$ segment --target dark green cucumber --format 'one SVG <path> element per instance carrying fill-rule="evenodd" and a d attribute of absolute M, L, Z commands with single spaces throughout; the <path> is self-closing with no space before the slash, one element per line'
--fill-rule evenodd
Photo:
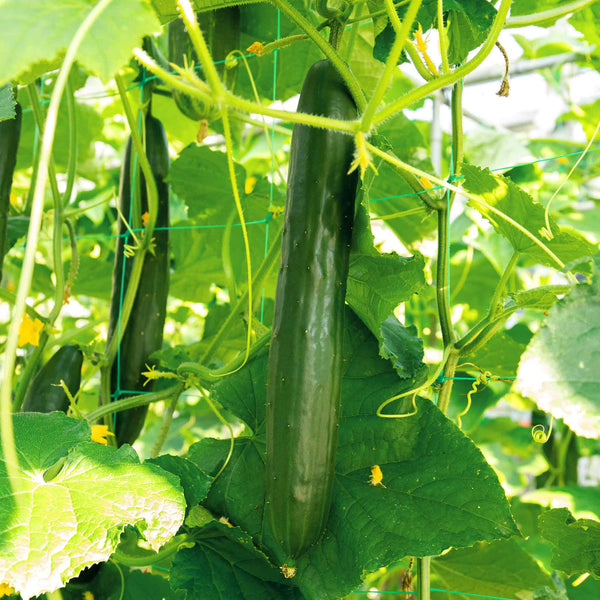
<path fill-rule="evenodd" d="M 165 180 L 169 169 L 169 158 L 167 140 L 162 123 L 148 112 L 145 121 L 145 150 L 157 185 L 159 205 L 156 226 L 153 235 L 155 248 L 154 253 L 146 252 L 141 276 L 128 324 L 123 334 L 118 354 L 111 371 L 111 392 L 114 398 L 118 392 L 120 398 L 130 395 L 124 392 L 150 391 L 153 382 L 144 387 L 142 372 L 146 371 L 146 364 L 151 364 L 150 355 L 161 348 L 168 293 L 170 264 L 169 239 L 169 189 Z M 124 259 L 124 248 L 127 229 L 119 219 L 117 247 L 114 266 L 108 337 L 117 334 L 120 320 L 122 293 L 128 284 L 133 259 Z M 147 405 L 116 413 L 115 435 L 118 445 L 135 441 L 143 427 L 147 412 Z M 126 220 L 130 221 L 131 193 L 131 138 L 128 143 L 122 167 L 119 200 L 121 212 Z M 140 174 L 141 215 L 148 211 L 145 179 Z"/>
<path fill-rule="evenodd" d="M 277 545 L 286 559 L 299 557 L 319 538 L 325 526 L 331 502 L 341 389 L 344 302 L 357 186 L 357 173 L 347 175 L 353 156 L 354 142 L 350 135 L 295 124 L 292 137 L 281 263 L 276 291 L 274 318 L 269 356 L 266 419 L 267 436 L 266 481 L 267 523 Z M 300 96 L 298 111 L 346 120 L 356 119 L 357 111 L 353 99 L 334 67 L 327 61 L 319 61 L 308 71 Z"/>
<path fill-rule="evenodd" d="M 233 6 L 215 10 L 197 13 L 196 17 L 218 71 L 228 89 L 234 85 L 236 69 L 227 69 L 223 61 L 230 52 L 238 48 L 240 41 L 240 10 L 238 6 Z M 180 18 L 169 23 L 168 30 L 169 61 L 181 67 L 185 66 L 185 56 L 189 65 L 193 62 L 195 67 L 199 66 L 199 61 L 182 19 Z M 219 109 L 215 106 L 208 105 L 199 98 L 195 98 L 180 91 L 173 89 L 173 96 L 178 107 L 183 114 L 194 121 L 203 119 L 212 120 L 219 116 Z M 200 78 L 203 72 L 199 68 L 196 73 Z"/>
<path fill-rule="evenodd" d="M 60 348 L 38 372 L 29 386 L 22 408 L 22 412 L 35 412 L 48 413 L 54 411 L 61 411 L 66 413 L 70 404 L 69 398 L 59 382 L 63 380 L 72 396 L 76 395 L 79 390 L 81 382 L 81 371 L 83 360 L 83 353 L 77 345 L 65 345 Z"/>
<path fill-rule="evenodd" d="M 2 279 L 2 270 L 3 262 L 6 251 L 7 239 L 6 239 L 10 201 L 10 194 L 12 185 L 13 175 L 16 163 L 21 128 L 22 112 L 20 105 L 17 103 L 15 108 L 16 112 L 15 118 L 5 120 L 0 122 L 0 283 Z"/>

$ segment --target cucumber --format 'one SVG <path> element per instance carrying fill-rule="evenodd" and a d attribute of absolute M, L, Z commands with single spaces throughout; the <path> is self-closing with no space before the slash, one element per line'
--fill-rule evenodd
<path fill-rule="evenodd" d="M 162 343 L 168 293 L 170 265 L 169 236 L 169 188 L 165 180 L 169 169 L 169 158 L 167 141 L 164 129 L 160 121 L 148 112 L 145 121 L 145 150 L 157 185 L 159 205 L 156 226 L 153 235 L 155 248 L 153 254 L 148 251 L 145 256 L 141 275 L 130 318 L 122 338 L 119 351 L 111 372 L 111 393 L 114 401 L 116 392 L 121 392 L 119 398 L 131 395 L 123 392 L 151 391 L 152 382 L 145 387 L 142 372 L 146 371 L 146 364 L 151 365 L 150 355 L 161 348 Z M 117 245 L 114 265 L 108 337 L 117 334 L 121 309 L 122 283 L 127 287 L 133 258 L 126 260 L 123 266 L 126 227 L 119 218 Z M 144 406 L 116 413 L 115 435 L 118 445 L 135 441 L 143 427 L 148 407 Z M 119 198 L 120 209 L 126 220 L 130 221 L 131 189 L 131 138 L 128 143 L 122 167 Z M 141 215 L 148 210 L 145 179 L 140 172 Z"/>
<path fill-rule="evenodd" d="M 294 559 L 304 553 L 320 536 L 325 526 L 331 502 L 341 389 L 344 303 L 357 187 L 357 173 L 347 175 L 353 156 L 354 142 L 350 135 L 295 124 L 292 136 L 281 262 L 278 278 L 268 368 L 266 411 L 266 523 L 285 559 Z M 297 111 L 347 120 L 356 119 L 357 109 L 351 95 L 334 67 L 325 59 L 313 65 L 305 78 Z"/>
<path fill-rule="evenodd" d="M 69 398 L 60 384 L 62 379 L 73 397 L 79 390 L 81 382 L 81 371 L 83 360 L 83 353 L 77 345 L 65 345 L 60 348 L 38 372 L 29 386 L 22 408 L 22 412 L 37 412 L 46 413 L 57 411 L 67 412 L 70 404 Z"/>
<path fill-rule="evenodd" d="M 236 69 L 226 69 L 223 61 L 230 52 L 238 48 L 240 43 L 240 10 L 238 6 L 234 6 L 195 14 L 199 25 L 216 64 L 217 70 L 227 88 L 232 88 L 235 79 Z M 199 67 L 199 61 L 182 19 L 178 18 L 168 24 L 168 47 L 169 61 L 181 67 L 185 66 L 185 56 L 189 65 L 193 62 L 195 67 Z M 219 116 L 219 107 L 212 105 L 208 105 L 200 99 L 174 89 L 172 93 L 179 110 L 190 119 L 198 121 L 203 119 L 214 120 Z M 200 76 L 203 70 L 199 69 L 195 72 Z"/>
<path fill-rule="evenodd" d="M 21 128 L 22 112 L 21 106 L 18 102 L 15 107 L 16 114 L 14 118 L 5 120 L 0 122 L 0 283 L 2 279 L 2 269 L 7 243 L 6 235 L 7 235 L 8 216 L 10 204 L 10 194 L 12 185 L 13 175 L 16 163 Z"/>

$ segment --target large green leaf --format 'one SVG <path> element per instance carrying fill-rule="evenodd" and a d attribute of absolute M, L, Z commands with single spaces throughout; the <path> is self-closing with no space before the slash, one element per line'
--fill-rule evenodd
<path fill-rule="evenodd" d="M 545 227 L 544 207 L 535 201 L 521 188 L 505 177 L 493 175 L 489 170 L 483 170 L 470 165 L 464 165 L 462 172 L 464 176 L 464 188 L 490 206 L 502 212 L 544 243 L 565 264 L 596 253 L 597 247 L 586 240 L 580 233 L 559 228 L 551 217 L 549 221 L 554 238 L 549 241 L 543 238 L 539 232 Z M 490 221 L 496 231 L 508 239 L 515 250 L 527 254 L 539 263 L 557 268 L 557 263 L 529 237 L 506 220 L 496 214 L 476 199 L 469 199 L 469 204 L 475 208 Z"/>
<path fill-rule="evenodd" d="M 555 418 L 562 419 L 577 434 L 585 437 L 600 438 L 600 373 L 598 369 L 598 358 L 600 354 L 600 338 L 597 334 L 597 325 L 600 321 L 600 279 L 597 274 L 592 284 L 579 284 L 551 308 L 544 324 L 536 333 L 522 356 L 517 375 L 516 387 L 524 395 L 534 400 L 540 408 L 552 414 Z"/>
<path fill-rule="evenodd" d="M 40 62 L 43 67 L 26 79 L 32 80 L 46 70 L 55 66 L 56 60 L 71 42 L 77 30 L 95 4 L 87 0 L 58 0 L 50 2 L 43 0 L 28 0 L 26 11 L 21 0 L 1 0 L 0 5 L 2 16 L 0 23 L 0 54 L 3 58 L 0 68 L 0 84 L 16 78 Z M 113 0 L 100 15 L 94 24 L 92 31 L 84 38 L 77 53 L 77 60 L 83 66 L 106 80 L 128 61 L 132 49 L 141 42 L 143 36 L 159 30 L 160 25 L 148 0 Z"/>
<path fill-rule="evenodd" d="M 221 600 L 225 598 L 244 600 L 253 600 L 259 598 L 266 600 L 300 600 L 301 596 L 297 589 L 286 584 L 281 572 L 270 564 L 267 558 L 254 544 L 251 537 L 240 529 L 213 521 L 201 530 L 198 541 L 194 547 L 179 551 L 174 559 L 170 574 L 171 588 L 178 590 L 186 590 L 188 599 L 196 598 L 204 600 Z"/>
<path fill-rule="evenodd" d="M 378 356 L 378 342 L 349 310 L 346 319 L 342 404 L 333 501 L 327 527 L 320 541 L 297 562 L 298 572 L 294 580 L 306 598 L 337 599 L 357 586 L 364 575 L 407 555 L 433 555 L 450 546 L 467 546 L 478 540 L 491 540 L 512 535 L 516 532 L 503 491 L 495 475 L 476 447 L 428 401 L 418 400 L 418 416 L 404 419 L 381 419 L 374 412 L 384 400 L 406 389 L 389 363 Z M 252 437 L 237 438 L 233 455 L 226 469 L 213 485 L 206 504 L 215 514 L 223 514 L 250 534 L 263 550 L 268 550 L 268 541 L 262 538 L 265 444 L 264 432 L 267 356 L 261 355 L 242 370 L 219 383 L 215 390 L 218 401 L 246 423 L 253 432 Z M 213 473 L 222 465 L 228 450 L 227 440 L 203 440 L 190 448 L 189 458 L 206 472 Z M 384 488 L 369 485 L 370 468 L 377 463 L 382 468 Z M 411 404 L 402 402 L 393 409 L 406 412 Z"/>
<path fill-rule="evenodd" d="M 4 459 L 0 461 L 0 580 L 14 587 L 25 600 L 40 593 L 56 590 L 85 567 L 108 559 L 118 544 L 120 535 L 126 525 L 136 525 L 155 551 L 174 535 L 183 522 L 185 503 L 177 478 L 154 465 L 140 464 L 136 453 L 128 446 L 117 449 L 91 442 L 89 424 L 68 417 L 62 413 L 55 412 L 48 414 L 27 413 L 14 415 L 13 419 L 18 457 L 19 495 L 12 495 Z"/>
<path fill-rule="evenodd" d="M 595 577 L 600 579 L 600 522 L 588 519 L 574 519 L 567 508 L 548 510 L 540 515 L 539 524 L 541 535 L 553 544 L 553 550 L 552 567 L 568 574 L 580 574 L 588 572 Z"/>
<path fill-rule="evenodd" d="M 497 541 L 490 543 L 479 543 L 470 548 L 455 549 L 444 555 L 433 560 L 432 573 L 436 586 L 449 590 L 469 592 L 465 595 L 455 594 L 440 594 L 439 599 L 446 600 L 452 598 L 459 600 L 467 600 L 472 594 L 533 599 L 532 590 L 545 587 L 554 587 L 552 577 L 541 568 L 535 560 L 519 546 L 515 539 Z"/>

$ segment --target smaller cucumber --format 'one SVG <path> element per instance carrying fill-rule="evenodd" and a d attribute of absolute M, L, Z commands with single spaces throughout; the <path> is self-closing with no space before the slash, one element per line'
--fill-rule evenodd
<path fill-rule="evenodd" d="M 54 411 L 61 411 L 66 413 L 70 404 L 69 399 L 60 383 L 62 379 L 73 397 L 78 393 L 81 382 L 81 371 L 83 360 L 83 353 L 77 345 L 65 345 L 57 351 L 36 375 L 29 387 L 22 408 L 22 412 L 35 412 L 48 413 Z"/>

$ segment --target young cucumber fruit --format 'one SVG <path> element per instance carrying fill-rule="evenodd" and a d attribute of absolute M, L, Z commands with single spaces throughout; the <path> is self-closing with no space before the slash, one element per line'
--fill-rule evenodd
<path fill-rule="evenodd" d="M 320 536 L 325 526 L 331 504 L 341 387 L 344 302 L 357 186 L 357 173 L 347 174 L 352 161 L 354 145 L 352 135 L 295 124 L 292 136 L 281 262 L 276 291 L 275 307 L 269 358 L 266 409 L 267 446 L 266 463 L 266 523 L 274 540 L 286 559 L 294 559 L 306 551 Z M 335 68 L 325 59 L 313 65 L 305 78 L 297 111 L 345 120 L 357 118 L 356 105 Z"/>
<path fill-rule="evenodd" d="M 83 354 L 78 346 L 70 344 L 61 347 L 38 372 L 29 386 L 22 408 L 22 412 L 35 412 L 48 413 L 54 411 L 61 411 L 66 413 L 70 404 L 69 398 L 61 385 L 61 379 L 73 397 L 78 393 L 81 382 L 81 371 L 83 360 Z"/>
<path fill-rule="evenodd" d="M 239 47 L 240 35 L 240 9 L 237 5 L 216 10 L 197 13 L 198 24 L 203 34 L 212 56 L 216 63 L 217 70 L 227 88 L 231 89 L 235 79 L 236 69 L 227 69 L 224 63 L 226 56 L 232 51 Z M 170 22 L 168 28 L 168 47 L 169 61 L 181 67 L 188 66 L 193 63 L 195 67 L 199 67 L 199 61 L 182 19 L 177 19 Z M 173 97 L 179 109 L 184 115 L 193 120 L 213 120 L 219 116 L 219 107 L 208 105 L 200 99 L 173 89 Z M 201 77 L 203 71 L 199 69 L 195 73 Z"/>
<path fill-rule="evenodd" d="M 151 363 L 149 356 L 161 348 L 162 343 L 168 293 L 170 265 L 169 236 L 169 188 L 165 181 L 169 167 L 169 158 L 167 140 L 162 123 L 148 112 L 145 121 L 145 149 L 157 186 L 159 203 L 156 225 L 153 233 L 154 253 L 146 252 L 142 272 L 130 317 L 122 337 L 118 355 L 112 366 L 111 379 L 111 394 L 121 393 L 119 397 L 131 395 L 123 392 L 149 391 L 152 383 L 144 387 L 145 378 L 141 375 Z M 128 284 L 133 258 L 124 258 L 124 248 L 127 229 L 119 218 L 117 245 L 114 266 L 108 337 L 118 334 L 121 310 L 121 301 Z M 143 427 L 147 412 L 147 405 L 116 413 L 115 435 L 118 445 L 135 442 Z M 120 210 L 129 223 L 131 211 L 131 162 L 132 152 L 130 138 L 122 167 L 119 198 Z M 141 214 L 148 212 L 148 205 L 145 180 L 139 169 L 140 183 Z"/>

